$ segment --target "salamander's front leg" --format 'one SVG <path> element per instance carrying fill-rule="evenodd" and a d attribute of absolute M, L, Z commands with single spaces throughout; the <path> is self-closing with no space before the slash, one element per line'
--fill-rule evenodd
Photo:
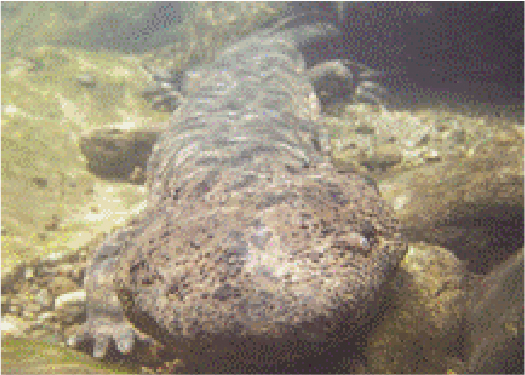
<path fill-rule="evenodd" d="M 118 244 L 118 234 L 105 242 L 98 250 L 91 264 L 86 271 L 85 281 L 87 321 L 78 329 L 76 334 L 68 338 L 68 345 L 78 348 L 82 348 L 92 352 L 93 357 L 101 358 L 106 356 L 111 345 L 115 345 L 116 349 L 123 354 L 128 354 L 132 352 L 138 340 L 143 344 L 151 344 L 152 340 L 137 331 L 126 319 L 113 285 L 118 252 L 116 248 Z"/>

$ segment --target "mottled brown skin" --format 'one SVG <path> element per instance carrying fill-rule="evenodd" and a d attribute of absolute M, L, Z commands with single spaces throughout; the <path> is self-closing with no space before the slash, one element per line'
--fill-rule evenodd
<path fill-rule="evenodd" d="M 330 348 L 330 342 L 344 342 L 351 333 L 369 318 L 381 298 L 380 287 L 391 275 L 405 246 L 397 235 L 398 225 L 391 212 L 374 189 L 357 176 L 340 174 L 329 168 L 319 168 L 292 176 L 290 180 L 274 179 L 269 183 L 263 181 L 233 196 L 226 191 L 215 191 L 213 202 L 206 199 L 182 200 L 175 206 L 155 213 L 155 223 L 140 236 L 134 246 L 120 259 L 118 276 L 127 316 L 142 330 L 169 346 L 177 348 L 182 358 L 202 370 L 214 371 L 213 361 L 224 362 L 230 356 L 235 356 L 236 364 L 248 366 L 259 361 L 260 366 L 291 361 L 303 351 L 311 351 L 307 356 L 315 356 Z M 195 355 L 194 350 L 203 352 L 203 357 Z"/>
<path fill-rule="evenodd" d="M 377 190 L 357 175 L 337 173 L 327 159 L 328 145 L 322 134 L 318 101 L 298 46 L 309 38 L 326 36 L 329 26 L 322 25 L 286 30 L 279 28 L 260 32 L 226 49 L 214 63 L 202 68 L 182 107 L 175 113 L 169 127 L 157 144 L 148 165 L 150 195 L 148 207 L 130 226 L 111 238 L 99 248 L 85 277 L 89 301 L 99 300 L 118 312 L 104 317 L 104 308 L 88 304 L 88 321 L 77 341 L 92 340 L 99 356 L 113 339 L 119 349 L 130 350 L 137 333 L 127 322 L 162 343 L 186 364 L 188 371 L 221 372 L 280 371 L 311 357 L 329 355 L 336 347 L 356 340 L 356 329 L 370 318 L 382 300 L 382 286 L 392 275 L 406 249 L 392 211 L 380 197 Z M 115 334 L 108 330 L 110 320 L 115 321 Z M 103 293 L 96 285 L 106 286 Z"/>

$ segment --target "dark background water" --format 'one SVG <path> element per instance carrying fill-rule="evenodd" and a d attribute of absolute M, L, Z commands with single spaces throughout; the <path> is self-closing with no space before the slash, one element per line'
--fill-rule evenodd
<path fill-rule="evenodd" d="M 383 72 L 387 85 L 398 86 L 403 82 L 414 82 L 420 87 L 455 90 L 474 82 L 496 85 L 507 98 L 523 99 L 524 33 L 524 2 L 291 2 L 287 3 L 271 2 L 267 5 L 278 8 L 282 17 L 307 11 L 320 12 L 316 21 L 328 20 L 337 24 L 342 31 L 342 36 L 325 44 L 315 45 L 306 53 L 310 62 L 332 58 L 346 58 L 363 63 Z M 92 49 L 108 48 L 125 52 L 139 53 L 170 44 L 185 32 L 181 24 L 195 14 L 195 2 L 129 2 L 107 3 L 93 12 L 88 2 L 43 4 L 38 2 L 28 3 L 2 2 L 2 54 L 33 43 L 76 45 Z M 58 33 L 51 27 L 48 32 L 34 34 L 40 23 L 50 23 L 46 13 L 53 12 L 62 15 L 60 21 L 66 20 L 63 32 Z M 242 3 L 236 3 L 241 5 L 231 7 L 232 12 L 243 12 Z"/>
<path fill-rule="evenodd" d="M 388 2 L 358 3 L 346 2 L 337 9 L 337 3 L 308 3 L 307 7 L 321 9 L 330 13 L 339 12 L 337 22 L 343 33 L 331 46 L 317 46 L 308 54 L 312 58 L 340 57 L 363 63 L 384 72 L 387 85 L 398 86 L 403 82 L 413 82 L 419 87 L 438 90 L 467 91 L 470 84 L 477 83 L 498 91 L 502 97 L 494 96 L 494 100 L 523 99 L 524 75 L 524 2 Z"/>

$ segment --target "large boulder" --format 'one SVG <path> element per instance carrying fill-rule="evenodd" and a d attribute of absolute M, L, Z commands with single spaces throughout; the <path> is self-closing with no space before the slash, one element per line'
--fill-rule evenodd
<path fill-rule="evenodd" d="M 466 370 L 470 373 L 511 373 L 522 374 L 524 370 L 524 341 L 523 337 L 524 327 L 524 315 L 523 311 L 524 301 L 524 257 L 523 248 L 517 254 L 495 269 L 487 276 L 476 282 L 467 315 L 467 329 L 470 333 L 468 337 L 468 360 Z"/>
<path fill-rule="evenodd" d="M 393 204 L 400 219 L 405 227 L 405 233 L 410 239 L 438 244 L 455 252 L 460 259 L 469 260 L 468 269 L 476 273 L 485 274 L 523 246 L 523 132 L 516 127 L 510 126 L 499 130 L 491 137 L 470 150 L 465 155 L 445 162 L 425 165 L 382 181 L 380 188 L 384 197 Z"/>
<path fill-rule="evenodd" d="M 464 341 L 464 322 L 469 293 L 471 275 L 466 269 L 466 265 L 447 249 L 422 243 L 410 243 L 408 252 L 402 262 L 397 277 L 392 281 L 389 293 L 391 304 L 390 308 L 377 323 L 366 348 L 367 365 L 363 371 L 367 373 L 445 373 L 450 370 L 460 373 L 464 371 L 462 365 Z"/>

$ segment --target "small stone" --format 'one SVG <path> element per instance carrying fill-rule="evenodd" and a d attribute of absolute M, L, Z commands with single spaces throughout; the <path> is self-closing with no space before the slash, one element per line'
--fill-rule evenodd
<path fill-rule="evenodd" d="M 24 74 L 35 68 L 35 63 L 29 60 L 24 59 L 20 58 L 17 58 L 14 62 L 14 67 L 6 72 L 7 75 L 11 77 L 16 77 L 23 74 Z"/>
<path fill-rule="evenodd" d="M 21 316 L 23 311 L 22 305 L 16 304 L 12 302 L 10 306 L 9 307 L 9 312 L 14 315 L 19 316 Z"/>
<path fill-rule="evenodd" d="M 61 295 L 55 299 L 55 311 L 65 310 L 71 306 L 75 306 L 84 305 L 86 300 L 86 294 L 84 290 L 77 291 Z"/>
<path fill-rule="evenodd" d="M 1 302 L 2 308 L 3 310 L 4 306 L 8 306 L 10 303 L 11 297 L 8 295 L 2 294 L 1 297 Z"/>
<path fill-rule="evenodd" d="M 423 159 L 429 162 L 439 161 L 441 160 L 441 156 L 439 152 L 436 150 L 429 150 L 422 155 Z"/>
<path fill-rule="evenodd" d="M 18 317 L 11 315 L 2 315 L 0 322 L 0 328 L 2 339 L 10 338 L 15 337 L 24 337 L 24 331 L 29 328 L 30 324 Z"/>
<path fill-rule="evenodd" d="M 362 125 L 355 128 L 355 132 L 359 134 L 368 134 L 370 135 L 375 133 L 375 128 L 366 125 Z"/>
<path fill-rule="evenodd" d="M 27 267 L 25 270 L 24 277 L 28 280 L 30 280 L 34 278 L 35 271 L 33 267 Z"/>
<path fill-rule="evenodd" d="M 93 88 L 96 87 L 97 83 L 95 78 L 93 75 L 87 74 L 85 74 L 77 77 L 77 81 L 81 86 L 89 88 Z"/>
<path fill-rule="evenodd" d="M 46 223 L 45 222 L 44 228 L 48 231 L 56 231 L 59 227 L 61 220 L 59 216 L 55 214 L 53 214 L 50 220 Z"/>
<path fill-rule="evenodd" d="M 22 316 L 30 320 L 36 320 L 36 318 L 39 313 L 42 309 L 42 308 L 39 303 L 33 302 L 29 302 L 31 303 L 26 303 L 23 307 L 23 309 Z"/>
<path fill-rule="evenodd" d="M 447 139 L 457 145 L 464 144 L 465 144 L 467 138 L 466 131 L 463 129 L 459 129 L 457 130 L 451 131 L 451 132 L 447 134 Z"/>
<path fill-rule="evenodd" d="M 53 303 L 53 297 L 50 292 L 46 289 L 41 289 L 35 296 L 34 298 L 36 303 L 40 305 L 41 309 L 48 309 L 52 307 Z"/>
<path fill-rule="evenodd" d="M 74 291 L 79 288 L 76 283 L 68 277 L 64 276 L 55 276 L 51 281 L 48 286 L 54 295 L 63 295 Z"/>
<path fill-rule="evenodd" d="M 517 139 L 517 138 L 516 134 L 511 134 L 511 132 L 507 131 L 500 131 L 495 134 L 494 139 L 497 144 L 502 146 L 515 144 Z"/>
<path fill-rule="evenodd" d="M 57 320 L 57 315 L 55 312 L 51 311 L 47 311 L 39 315 L 38 320 L 38 322 L 44 324 L 53 322 Z"/>
<path fill-rule="evenodd" d="M 410 202 L 410 198 L 408 194 L 404 194 L 404 195 L 397 196 L 394 201 L 393 206 L 396 211 L 402 209 L 406 204 Z"/>
<path fill-rule="evenodd" d="M 46 178 L 42 178 L 36 177 L 32 179 L 32 182 L 36 185 L 41 188 L 47 187 L 48 182 Z"/>
<path fill-rule="evenodd" d="M 70 264 L 64 264 L 57 266 L 55 269 L 55 274 L 61 276 L 70 278 L 74 278 L 73 277 L 77 270 L 78 272 L 78 268 L 76 265 Z"/>
<path fill-rule="evenodd" d="M 428 144 L 430 140 L 430 134 L 428 133 L 423 135 L 422 135 L 420 139 L 418 140 L 416 144 L 417 146 L 421 146 L 428 145 Z"/>
<path fill-rule="evenodd" d="M 364 160 L 361 160 L 361 164 L 373 169 L 377 169 L 378 168 L 383 170 L 389 167 L 391 167 L 401 162 L 402 160 L 402 156 L 400 148 L 397 145 L 385 144 L 379 146 L 373 150 L 373 154 L 369 156 Z"/>
<path fill-rule="evenodd" d="M 58 252 L 54 252 L 47 255 L 43 260 L 44 263 L 50 265 L 57 264 L 64 260 L 66 254 Z"/>

